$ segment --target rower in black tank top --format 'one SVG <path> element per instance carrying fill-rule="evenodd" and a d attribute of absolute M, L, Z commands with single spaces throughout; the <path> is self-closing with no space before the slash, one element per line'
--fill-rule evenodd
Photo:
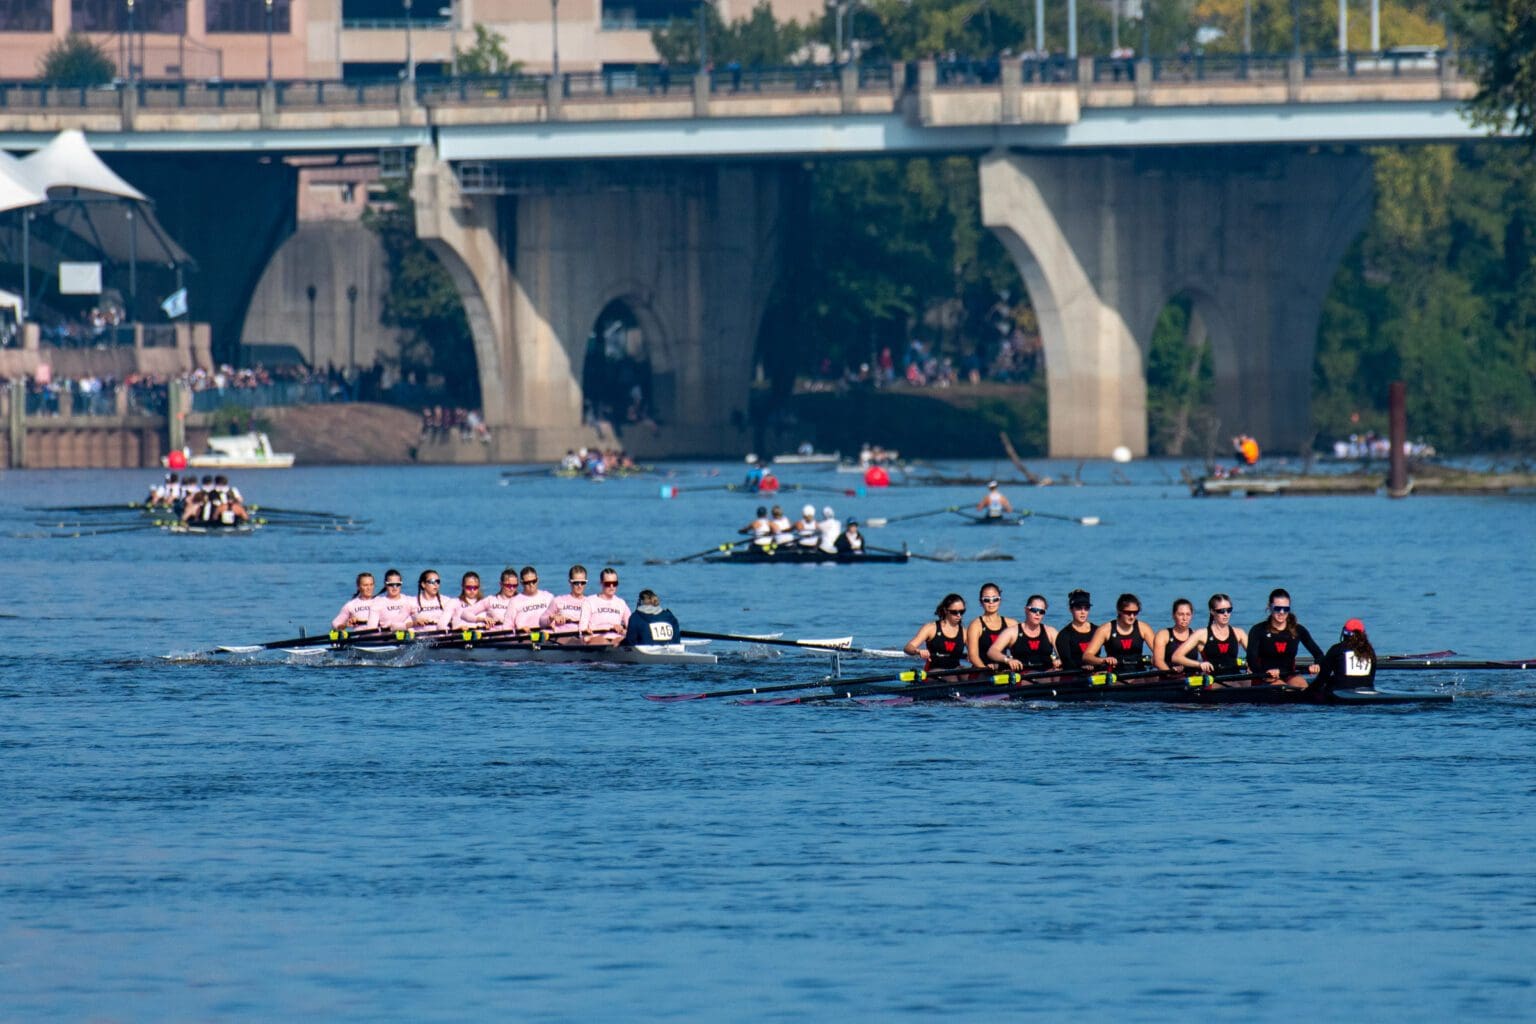
<path fill-rule="evenodd" d="M 1146 666 L 1145 642 L 1140 633 L 1139 624 L 1133 624 L 1131 634 L 1125 635 L 1116 632 L 1116 622 L 1112 621 L 1109 627 L 1109 638 L 1104 646 L 1104 655 L 1116 657 L 1115 673 L 1121 673 L 1140 670 Z"/>
<path fill-rule="evenodd" d="M 1173 655 L 1180 645 L 1189 639 L 1189 634 L 1181 638 L 1175 636 L 1171 628 L 1162 653 L 1163 664 L 1167 665 L 1172 670 L 1178 671 L 1179 667 L 1174 663 Z"/>
<path fill-rule="evenodd" d="M 1025 672 L 1052 668 L 1055 651 L 1043 628 L 1033 637 L 1027 635 L 1021 623 L 1017 631 L 1017 637 L 1010 651 L 1011 657 L 1022 663 Z"/>
<path fill-rule="evenodd" d="M 1207 640 L 1199 652 L 1200 659 L 1212 665 L 1212 674 L 1235 674 L 1240 670 L 1239 657 L 1240 646 L 1232 629 L 1228 628 L 1228 635 L 1224 638 L 1217 638 L 1214 625 L 1207 627 Z"/>
<path fill-rule="evenodd" d="M 929 671 L 953 669 L 959 668 L 966 652 L 962 633 L 958 628 L 953 636 L 945 635 L 943 623 L 939 623 L 934 634 L 925 645 L 928 652 L 928 662 L 927 667 Z"/>
<path fill-rule="evenodd" d="M 1056 648 L 1061 660 L 1062 668 L 1076 670 L 1082 668 L 1083 660 L 1087 645 L 1096 629 L 1092 623 L 1088 623 L 1085 631 L 1079 632 L 1070 624 L 1061 628 L 1058 633 Z"/>
<path fill-rule="evenodd" d="M 986 624 L 985 617 L 981 618 L 981 627 L 978 648 L 983 659 L 987 660 L 988 664 L 992 664 L 986 654 L 1008 628 L 1006 616 L 999 615 L 1000 626 L 994 630 Z"/>

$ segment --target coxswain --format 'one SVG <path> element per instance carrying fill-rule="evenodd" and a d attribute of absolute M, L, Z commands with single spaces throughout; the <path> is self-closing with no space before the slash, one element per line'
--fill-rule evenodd
<path fill-rule="evenodd" d="M 995 582 L 987 582 L 982 585 L 978 593 L 978 599 L 982 612 L 967 625 L 965 635 L 968 658 L 971 664 L 979 668 L 988 668 L 1001 663 L 1001 659 L 995 660 L 988 657 L 988 653 L 1000 636 L 1017 626 L 1017 622 L 1003 615 L 1001 611 L 1002 592 Z"/>
<path fill-rule="evenodd" d="M 600 593 L 587 598 L 578 627 L 583 642 L 592 645 L 616 645 L 624 639 L 631 613 L 627 603 L 618 595 L 619 577 L 617 571 L 609 566 L 600 571 Z"/>
<path fill-rule="evenodd" d="M 749 524 L 741 528 L 737 532 L 751 537 L 754 546 L 765 549 L 773 544 L 773 527 L 768 515 L 768 509 L 764 506 L 758 506 L 755 517 Z"/>
<path fill-rule="evenodd" d="M 628 646 L 676 643 L 680 626 L 676 617 L 671 611 L 662 607 L 658 596 L 653 590 L 645 589 L 639 593 L 635 610 L 629 618 L 622 644 Z"/>
<path fill-rule="evenodd" d="M 403 575 L 397 570 L 392 568 L 386 571 L 384 582 L 384 594 L 374 597 L 375 622 L 376 628 L 383 630 L 402 630 L 408 627 L 416 610 L 413 600 L 403 594 Z"/>
<path fill-rule="evenodd" d="M 1134 594 L 1124 593 L 1116 600 L 1117 617 L 1097 628 L 1084 653 L 1084 665 L 1090 668 L 1107 668 L 1118 673 L 1142 670 L 1150 659 L 1156 637 L 1150 626 L 1138 618 L 1142 603 Z"/>
<path fill-rule="evenodd" d="M 861 555 L 864 551 L 864 539 L 860 531 L 858 519 L 850 518 L 844 531 L 839 535 L 835 543 L 835 550 L 838 555 L 845 556 Z"/>
<path fill-rule="evenodd" d="M 414 611 L 408 624 L 411 629 L 434 632 L 445 631 L 453 626 L 460 606 L 457 598 L 443 596 L 441 592 L 441 575 L 436 569 L 426 569 L 419 574 L 417 594 L 414 599 Z"/>
<path fill-rule="evenodd" d="M 1001 519 L 1005 514 L 1013 512 L 1013 508 L 1008 498 L 1000 492 L 998 481 L 994 479 L 989 481 L 987 485 L 987 492 L 977 504 L 976 508 L 983 511 L 986 519 Z"/>
<path fill-rule="evenodd" d="M 331 628 L 335 630 L 372 630 L 376 624 L 376 614 L 372 604 L 375 594 L 375 578 L 372 573 L 362 572 L 357 575 L 355 593 L 342 607 L 331 623 Z"/>
<path fill-rule="evenodd" d="M 930 672 L 959 669 L 967 660 L 964 630 L 962 623 L 966 607 L 961 595 L 950 593 L 935 607 L 935 621 L 925 623 L 904 647 L 906 655 L 925 658 L 925 669 Z"/>
<path fill-rule="evenodd" d="M 1176 667 L 1172 661 L 1172 655 L 1179 646 L 1189 639 L 1192 634 L 1191 625 L 1193 614 L 1193 605 L 1189 599 L 1181 597 L 1174 601 L 1171 610 L 1173 625 L 1156 631 L 1152 647 L 1152 662 L 1154 667 L 1167 672 Z"/>
<path fill-rule="evenodd" d="M 843 524 L 836 518 L 834 510 L 831 506 L 825 506 L 822 511 L 823 519 L 818 523 L 819 539 L 819 549 L 825 553 L 834 554 L 837 550 L 837 540 L 843 531 Z"/>
<path fill-rule="evenodd" d="M 1377 657 L 1361 620 L 1352 617 L 1343 625 L 1338 643 L 1330 647 L 1321 660 L 1320 668 L 1309 689 L 1317 692 L 1330 693 L 1339 688 L 1354 689 L 1374 689 Z"/>
<path fill-rule="evenodd" d="M 458 604 L 450 624 L 451 628 L 457 629 L 477 627 L 477 623 L 471 622 L 465 617 L 468 610 L 481 600 L 483 595 L 480 575 L 473 571 L 466 571 L 461 578 L 461 591 L 457 598 Z"/>
<path fill-rule="evenodd" d="M 503 570 L 500 576 L 500 587 L 497 593 L 487 595 L 463 611 L 460 616 L 461 620 L 475 629 L 502 630 L 510 626 L 509 611 L 513 598 L 517 596 L 518 572 L 510 567 Z"/>
<path fill-rule="evenodd" d="M 1280 683 L 1293 687 L 1304 687 L 1307 682 L 1305 674 L 1297 671 L 1296 662 L 1299 646 L 1304 647 L 1315 660 L 1307 672 L 1317 674 L 1324 653 L 1305 627 L 1296 621 L 1291 598 L 1286 590 L 1278 588 L 1270 592 L 1268 602 L 1269 618 L 1249 629 L 1249 664 L 1257 682 Z"/>
<path fill-rule="evenodd" d="M 536 568 L 524 565 L 519 574 L 522 590 L 513 598 L 508 610 L 507 624 L 521 633 L 527 633 L 538 629 L 544 615 L 554 600 L 554 594 L 539 587 L 539 578 Z"/>
<path fill-rule="evenodd" d="M 792 523 L 785 514 L 781 506 L 776 505 L 772 507 L 769 521 L 772 531 L 772 545 L 781 547 L 793 544 L 795 539 Z"/>
<path fill-rule="evenodd" d="M 584 566 L 577 564 L 571 566 L 568 572 L 569 593 L 553 597 L 539 620 L 540 628 L 567 633 L 574 632 L 580 622 L 582 611 L 587 599 L 588 571 Z"/>
<path fill-rule="evenodd" d="M 1091 598 L 1089 592 L 1076 588 L 1068 594 L 1068 603 L 1071 620 L 1057 631 L 1056 646 L 1061 666 L 1066 669 L 1077 670 L 1083 668 L 1085 652 L 1097 629 L 1090 620 Z"/>
<path fill-rule="evenodd" d="M 819 528 L 815 518 L 815 509 L 813 505 L 808 504 L 802 507 L 802 517 L 793 524 L 796 545 L 805 550 L 815 549 L 819 545 L 821 537 Z"/>
<path fill-rule="evenodd" d="M 1195 669 L 1204 674 L 1235 675 L 1243 669 L 1244 662 L 1240 651 L 1246 651 L 1249 637 L 1245 631 L 1232 625 L 1233 603 L 1231 598 L 1223 593 L 1215 593 L 1208 600 L 1209 619 L 1206 628 L 1197 630 L 1174 650 L 1171 667 Z"/>
<path fill-rule="evenodd" d="M 1057 647 L 1059 635 L 1056 629 L 1045 624 L 1044 617 L 1048 610 L 1048 603 L 1043 595 L 1033 594 L 1025 601 L 1025 618 L 1015 623 L 1012 629 L 1005 631 L 988 650 L 987 657 L 995 663 L 1007 666 L 1011 671 L 1042 672 L 1061 667 L 1062 659 Z"/>

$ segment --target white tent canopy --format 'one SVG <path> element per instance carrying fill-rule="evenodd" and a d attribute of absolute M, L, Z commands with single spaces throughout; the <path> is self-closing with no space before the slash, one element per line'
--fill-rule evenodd
<path fill-rule="evenodd" d="M 129 184 L 109 168 L 90 148 L 83 133 L 78 130 L 67 130 L 62 132 L 41 149 L 14 163 L 34 188 L 45 193 L 57 189 L 70 188 L 138 201 L 146 201 L 147 197 Z"/>
<path fill-rule="evenodd" d="M 21 161 L 0 150 L 0 214 L 8 211 L 43 204 L 47 199 L 45 190 L 38 188 L 31 183 L 30 178 L 22 168 Z"/>

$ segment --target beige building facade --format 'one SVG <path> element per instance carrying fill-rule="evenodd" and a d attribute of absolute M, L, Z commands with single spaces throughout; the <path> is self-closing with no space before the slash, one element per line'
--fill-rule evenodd
<path fill-rule="evenodd" d="M 379 18 L 380 3 L 368 4 L 365 17 L 343 0 L 176 0 L 0 0 L 0 81 L 35 78 L 44 55 L 73 31 L 100 44 L 117 64 L 120 77 L 150 80 L 264 80 L 269 74 L 277 80 L 359 78 L 404 74 L 413 64 L 418 75 L 445 73 L 452 68 L 454 51 L 472 47 L 477 24 L 502 35 L 507 55 L 528 73 L 549 73 L 558 51 L 559 71 L 579 73 L 657 63 L 650 30 L 673 17 L 692 18 L 698 9 L 698 0 L 447 0 L 412 0 L 409 21 L 405 0 L 399 0 L 397 14 Z M 769 0 L 777 19 L 806 22 L 821 16 L 824 0 Z M 752 0 L 715 0 L 716 10 L 728 21 L 749 16 Z"/>

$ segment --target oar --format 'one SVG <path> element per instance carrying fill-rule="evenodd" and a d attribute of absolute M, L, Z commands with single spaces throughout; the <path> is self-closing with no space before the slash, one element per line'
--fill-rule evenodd
<path fill-rule="evenodd" d="M 326 632 L 251 645 L 233 646 L 221 646 L 211 653 L 250 653 L 263 650 L 274 650 L 308 646 L 337 645 L 388 639 L 409 639 L 414 637 L 407 631 L 377 630 L 352 631 L 333 629 Z"/>
<path fill-rule="evenodd" d="M 160 528 L 160 524 L 152 522 L 134 525 L 125 525 L 102 529 L 82 529 L 71 532 L 55 533 L 45 535 L 52 538 L 67 539 L 89 537 L 128 532 L 156 530 Z"/>
<path fill-rule="evenodd" d="M 1447 658 L 1455 656 L 1458 652 L 1451 650 L 1443 650 L 1439 651 L 1410 654 L 1398 654 L 1378 655 L 1378 661 L 1435 660 Z"/>
<path fill-rule="evenodd" d="M 1034 673 L 995 672 L 962 667 L 962 669 L 917 674 L 916 685 L 892 686 L 865 686 L 860 679 L 827 679 L 821 684 L 832 688 L 832 692 L 793 698 L 778 698 L 762 701 L 746 701 L 742 703 L 817 703 L 870 696 L 897 696 L 917 698 L 943 695 L 963 689 L 988 691 L 1000 687 L 1014 686 L 1023 681 L 1032 681 L 1056 676 L 1085 674 L 1074 670 L 1052 670 Z M 972 676 L 976 678 L 957 678 L 934 683 L 924 681 L 944 676 Z M 1106 674 L 1101 678 L 1112 680 L 1114 676 Z M 849 687 L 858 687 L 857 693 Z"/>
<path fill-rule="evenodd" d="M 700 558 L 716 552 L 727 552 L 738 546 L 752 542 L 755 538 L 747 537 L 737 540 L 715 545 L 704 550 L 675 559 L 647 559 L 644 564 L 651 565 L 668 565 L 679 564 Z"/>
<path fill-rule="evenodd" d="M 960 511 L 960 506 L 951 505 L 940 509 L 891 517 L 876 517 L 864 519 L 863 523 L 866 527 L 875 528 L 883 527 L 892 523 L 906 521 L 948 513 Z"/>
<path fill-rule="evenodd" d="M 902 551 L 871 546 L 866 544 L 864 550 L 875 553 L 896 555 L 905 554 L 912 559 L 943 563 L 952 563 L 962 561 L 1009 561 L 1014 560 L 1014 555 L 1000 552 L 989 555 L 984 559 L 979 556 L 963 559 L 957 556 L 949 558 L 927 555 L 909 551 Z"/>
<path fill-rule="evenodd" d="M 1016 510 L 1021 517 L 1038 517 L 1076 523 L 1086 526 L 1095 526 L 1101 524 L 1101 518 L 1094 516 L 1080 517 L 1029 510 Z"/>
<path fill-rule="evenodd" d="M 322 511 L 303 510 L 272 507 L 273 506 L 251 504 L 247 509 L 252 512 L 273 513 L 288 515 L 336 519 L 349 519 L 349 515 Z"/>
<path fill-rule="evenodd" d="M 577 635 L 577 630 L 565 630 L 558 633 L 544 630 L 529 630 L 507 629 L 484 631 L 476 629 L 457 629 L 431 635 L 427 642 L 429 647 L 436 648 L 459 647 L 493 647 L 505 642 L 524 643 L 556 640 L 560 637 L 573 637 Z"/>
<path fill-rule="evenodd" d="M 1465 660 L 1461 661 L 1443 660 L 1405 661 L 1379 662 L 1376 667 L 1378 671 L 1385 670 L 1440 670 L 1457 671 L 1480 670 L 1519 670 L 1536 669 L 1536 658 L 1516 660 Z"/>
<path fill-rule="evenodd" d="M 821 688 L 834 685 L 845 686 L 868 684 L 922 681 L 937 676 L 972 672 L 974 669 L 964 668 L 930 673 L 918 668 L 894 674 L 889 673 L 859 677 L 835 679 L 824 678 L 811 681 L 758 687 L 752 687 L 696 693 L 646 695 L 646 699 L 657 702 L 674 702 L 753 695 L 757 694 Z"/>
<path fill-rule="evenodd" d="M 683 638 L 714 640 L 802 648 L 848 654 L 865 654 L 880 657 L 892 657 L 892 652 L 886 649 L 868 649 L 817 641 L 798 640 L 686 630 L 679 630 L 678 635 Z"/>
<path fill-rule="evenodd" d="M 106 505 L 54 506 L 37 507 L 33 506 L 25 507 L 26 511 L 91 513 L 92 512 L 132 511 L 153 507 L 146 503 L 134 502 Z"/>

